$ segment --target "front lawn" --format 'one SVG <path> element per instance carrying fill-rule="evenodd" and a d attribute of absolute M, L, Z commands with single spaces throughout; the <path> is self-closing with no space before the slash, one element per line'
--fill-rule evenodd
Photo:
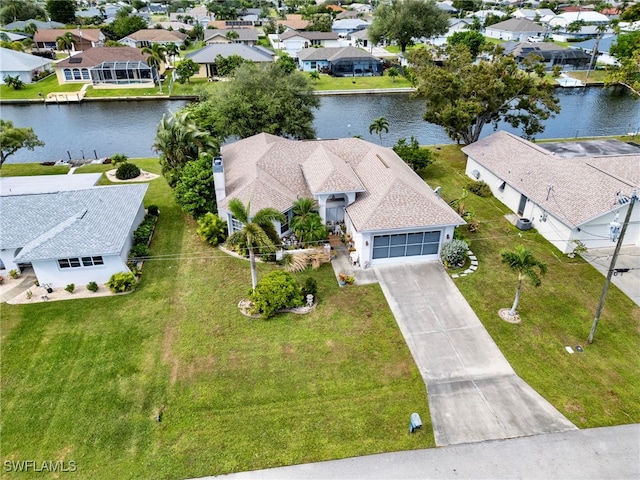
<path fill-rule="evenodd" d="M 25 83 L 22 89 L 16 90 L 11 87 L 4 84 L 0 85 L 0 97 L 4 100 L 32 99 L 45 98 L 49 93 L 56 92 L 73 92 L 78 91 L 82 88 L 83 84 L 69 84 L 59 85 L 55 73 L 36 83 Z"/>
<path fill-rule="evenodd" d="M 330 265 L 298 275 L 299 280 L 310 274 L 318 280 L 320 306 L 307 316 L 281 315 L 267 321 L 247 319 L 238 312 L 237 304 L 250 288 L 249 264 L 203 244 L 195 232 L 195 224 L 177 208 L 163 178 L 152 181 L 144 203 L 159 205 L 161 213 L 151 247 L 153 257 L 145 262 L 143 276 L 136 292 L 122 296 L 18 306 L 1 305 L 2 437 L 1 458 L 76 461 L 79 478 L 132 478 L 173 479 L 212 475 L 382 452 L 434 446 L 424 384 L 378 285 L 339 288 Z M 410 413 L 419 412 L 425 426 L 414 435 L 407 433 Z M 145 171 L 160 172 L 156 159 L 136 160 Z M 110 165 L 90 165 L 79 168 L 78 173 L 109 170 Z M 12 174 L 26 174 L 32 165 L 10 165 Z M 260 276 L 276 267 L 260 264 Z M 37 475 L 21 473 L 14 478 L 32 478 Z"/>
<path fill-rule="evenodd" d="M 639 338 L 640 326 L 640 308 L 612 284 L 609 291 L 593 345 L 586 342 L 605 279 L 600 273 L 579 257 L 571 259 L 561 253 L 534 230 L 520 232 L 503 217 L 511 211 L 495 198 L 481 198 L 469 192 L 465 205 L 474 209 L 481 224 L 479 233 L 465 235 L 471 242 L 471 248 L 479 260 L 479 270 L 475 273 L 454 281 L 518 374 L 580 428 L 614 425 L 640 422 L 640 376 L 637 369 L 640 364 Z M 519 309 L 523 321 L 520 325 L 507 324 L 497 316 L 498 309 L 512 306 L 518 276 L 501 263 L 500 250 L 512 249 L 520 243 L 548 264 L 548 272 L 538 289 L 525 282 Z M 433 187 L 442 186 L 443 197 L 449 201 L 459 196 L 470 179 L 464 175 L 465 157 L 455 145 L 439 146 L 440 160 L 426 169 L 423 177 Z M 564 346 L 584 347 L 584 353 L 567 354 Z"/>
<path fill-rule="evenodd" d="M 409 81 L 399 75 L 392 80 L 388 75 L 381 76 L 359 77 L 333 77 L 322 73 L 318 81 L 311 80 L 314 87 L 317 91 L 338 90 L 357 90 L 378 89 L 403 88 L 412 87 Z"/>

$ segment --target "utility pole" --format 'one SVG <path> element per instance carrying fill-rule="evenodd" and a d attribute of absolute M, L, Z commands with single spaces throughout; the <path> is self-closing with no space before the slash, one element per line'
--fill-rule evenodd
<path fill-rule="evenodd" d="M 613 255 L 605 283 L 596 312 L 588 339 L 590 345 L 593 341 L 595 333 L 608 290 L 615 266 L 628 224 L 629 224 L 634 204 L 637 198 L 637 192 L 634 190 L 631 197 L 628 209 Z"/>

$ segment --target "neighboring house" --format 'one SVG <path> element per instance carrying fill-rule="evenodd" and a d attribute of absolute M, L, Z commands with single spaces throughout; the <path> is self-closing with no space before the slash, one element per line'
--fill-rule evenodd
<path fill-rule="evenodd" d="M 640 186 L 640 148 L 615 140 L 603 140 L 580 142 L 534 144 L 507 132 L 500 131 L 462 149 L 467 156 L 466 174 L 473 178 L 486 182 L 496 197 L 520 217 L 529 219 L 540 234 L 564 253 L 570 253 L 576 246 L 574 239 L 583 242 L 588 249 L 614 245 L 609 237 L 609 225 L 618 216 L 618 222 L 623 222 L 632 192 Z M 640 207 L 634 210 L 624 241 L 624 245 L 640 245 Z"/>
<path fill-rule="evenodd" d="M 369 29 L 365 29 L 354 32 L 349 35 L 349 40 L 351 41 L 351 45 L 357 47 L 368 48 L 372 46 L 368 37 Z"/>
<path fill-rule="evenodd" d="M 26 39 L 32 37 L 22 34 L 20 34 L 12 32 L 4 31 L 0 31 L 0 36 L 4 39 L 5 35 L 10 42 L 19 41 L 21 41 L 20 42 Z"/>
<path fill-rule="evenodd" d="M 97 28 L 93 29 L 46 29 L 38 30 L 34 36 L 34 42 L 37 48 L 46 49 L 58 50 L 57 42 L 57 38 L 63 36 L 69 31 L 73 37 L 73 44 L 72 51 L 83 51 L 95 47 L 103 45 L 106 39 L 103 33 Z"/>
<path fill-rule="evenodd" d="M 223 44 L 221 43 L 208 45 L 184 57 L 192 60 L 201 66 L 199 73 L 194 76 L 210 78 L 217 76 L 216 58 L 220 55 L 224 58 L 234 55 L 239 55 L 245 60 L 260 64 L 266 64 L 274 61 L 275 54 L 271 51 L 265 48 L 258 46 L 249 46 L 242 44 L 235 44 L 229 43 Z"/>
<path fill-rule="evenodd" d="M 512 18 L 505 21 L 486 27 L 484 35 L 491 38 L 509 41 L 526 41 L 529 37 L 536 38 L 544 38 L 546 33 L 546 29 L 535 22 L 524 18 Z"/>
<path fill-rule="evenodd" d="M 129 271 L 127 264 L 128 254 L 133 242 L 133 233 L 144 218 L 144 208 L 143 201 L 148 185 L 144 184 L 91 187 L 85 186 L 78 189 L 27 193 L 11 195 L 0 195 L 0 264 L 0 274 L 23 267 L 32 266 L 37 279 L 41 284 L 49 284 L 53 287 L 63 287 L 69 284 L 84 285 L 90 282 L 105 283 L 114 273 Z M 50 181 L 57 181 L 54 176 L 48 176 Z"/>
<path fill-rule="evenodd" d="M 609 18 L 606 16 L 594 11 L 574 11 L 560 14 L 550 18 L 546 17 L 545 18 L 547 28 L 553 32 L 552 37 L 554 41 L 559 41 L 564 42 L 568 41 L 583 40 L 596 37 L 599 33 L 599 27 L 609 25 Z M 576 32 L 569 31 L 572 24 L 579 21 L 585 24 Z"/>
<path fill-rule="evenodd" d="M 467 17 L 470 18 L 474 17 L 478 19 L 483 26 L 488 17 L 491 16 L 504 17 L 508 15 L 504 12 L 499 10 L 492 9 L 487 10 L 481 10 L 467 14 Z"/>
<path fill-rule="evenodd" d="M 544 18 L 548 16 L 554 16 L 555 14 L 552 10 L 548 9 L 526 9 L 518 9 L 510 15 L 515 18 L 525 18 L 529 20 L 535 21 Z"/>
<path fill-rule="evenodd" d="M 189 32 L 193 30 L 194 26 L 186 23 L 180 22 L 155 22 L 149 27 L 156 28 L 161 28 L 167 30 L 175 30 L 180 31 Z"/>
<path fill-rule="evenodd" d="M 314 48 L 323 47 L 334 48 L 339 47 L 338 34 L 333 32 L 312 32 L 288 30 L 280 35 L 280 41 L 284 48 L 291 56 L 295 56 L 300 50 L 307 48 Z"/>
<path fill-rule="evenodd" d="M 597 39 L 592 39 L 573 44 L 572 48 L 580 49 L 592 56 L 592 54 L 597 42 L 596 64 L 609 65 L 617 65 L 618 63 L 617 59 L 610 55 L 610 49 L 617 41 L 618 35 L 604 34 L 598 43 Z"/>
<path fill-rule="evenodd" d="M 285 20 L 279 19 L 277 21 L 277 25 L 284 25 L 288 29 L 297 30 L 299 31 L 304 30 L 312 23 L 308 20 L 303 19 L 301 14 L 287 14 Z"/>
<path fill-rule="evenodd" d="M 49 59 L 36 56 L 4 48 L 0 48 L 0 83 L 4 83 L 5 76 L 9 76 L 13 77 L 17 76 L 21 79 L 23 83 L 32 83 L 36 75 L 43 71 L 48 71 L 52 70 L 51 60 Z"/>
<path fill-rule="evenodd" d="M 438 8 L 446 13 L 451 14 L 455 14 L 459 11 L 458 10 L 452 6 L 452 4 L 445 2 L 436 2 L 436 4 L 437 8 Z"/>
<path fill-rule="evenodd" d="M 449 18 L 448 20 L 449 26 L 447 32 L 440 36 L 434 37 L 428 40 L 431 43 L 438 46 L 446 44 L 449 37 L 458 32 L 466 32 L 470 30 L 470 27 L 473 23 L 473 19 L 468 17 L 466 18 Z"/>
<path fill-rule="evenodd" d="M 348 47 L 330 48 L 310 48 L 304 49 L 298 52 L 298 61 L 299 69 L 306 72 L 315 70 L 335 76 L 374 76 L 383 74 L 383 61 L 375 57 L 367 52 L 355 47 L 347 46 Z"/>
<path fill-rule="evenodd" d="M 18 21 L 12 22 L 3 26 L 3 28 L 7 30 L 18 31 L 23 31 L 26 26 L 32 23 L 35 24 L 38 30 L 53 29 L 60 29 L 65 27 L 65 25 L 59 22 L 50 21 L 46 22 L 38 20 L 27 20 L 23 21 Z"/>
<path fill-rule="evenodd" d="M 141 29 L 119 40 L 119 43 L 131 47 L 138 48 L 149 47 L 154 44 L 158 44 L 165 45 L 169 43 L 173 43 L 179 47 L 182 46 L 187 38 L 187 34 L 182 33 L 174 30 L 154 29 Z"/>
<path fill-rule="evenodd" d="M 527 56 L 536 55 L 542 57 L 546 70 L 551 70 L 556 65 L 560 66 L 565 70 L 583 70 L 587 68 L 590 61 L 590 55 L 581 50 L 573 48 L 567 48 L 551 43 L 507 42 L 502 45 L 504 49 L 504 53 L 515 57 L 520 66 Z"/>
<path fill-rule="evenodd" d="M 352 19 L 337 20 L 333 22 L 332 27 L 332 32 L 338 33 L 337 34 L 342 37 L 345 37 L 352 33 L 356 31 L 366 29 L 371 25 L 369 23 L 363 20 L 356 18 Z"/>
<path fill-rule="evenodd" d="M 258 31 L 254 28 L 245 27 L 243 28 L 213 29 L 204 30 L 204 42 L 207 44 L 232 43 L 242 44 L 250 46 L 258 44 Z M 231 37 L 237 36 L 237 38 L 230 38 L 229 33 L 232 32 Z"/>
<path fill-rule="evenodd" d="M 454 228 L 465 223 L 393 150 L 356 138 L 329 140 L 295 141 L 263 133 L 223 146 L 221 158 L 214 159 L 213 166 L 218 213 L 228 223 L 230 234 L 243 226 L 231 216 L 228 208 L 229 200 L 236 198 L 246 205 L 250 203 L 251 215 L 265 207 L 275 208 L 286 216 L 286 223 L 275 222 L 276 229 L 282 237 L 290 232 L 289 223 L 292 218 L 292 205 L 299 198 L 314 198 L 318 203 L 320 216 L 327 223 L 344 222 L 347 232 L 353 237 L 358 262 L 363 266 L 431 260 L 438 260 L 443 244 L 453 239 Z"/>
<path fill-rule="evenodd" d="M 130 47 L 102 47 L 98 48 L 91 48 L 83 52 L 78 53 L 55 64 L 54 68 L 59 84 L 72 83 L 90 83 L 97 87 L 108 87 L 147 88 L 153 85 L 152 69 L 146 63 L 147 56 L 137 49 Z"/>

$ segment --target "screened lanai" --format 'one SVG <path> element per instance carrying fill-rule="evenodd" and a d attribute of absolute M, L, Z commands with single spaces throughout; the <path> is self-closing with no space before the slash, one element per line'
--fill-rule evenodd
<path fill-rule="evenodd" d="M 139 61 L 111 61 L 104 62 L 90 69 L 92 81 L 94 85 L 103 83 L 112 84 L 128 84 L 153 83 L 153 70 L 146 63 Z"/>

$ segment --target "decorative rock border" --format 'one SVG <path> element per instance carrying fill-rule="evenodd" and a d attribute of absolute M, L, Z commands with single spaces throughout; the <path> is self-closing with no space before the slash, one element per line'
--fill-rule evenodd
<path fill-rule="evenodd" d="M 250 318 L 257 319 L 263 318 L 260 314 L 251 314 L 250 311 L 252 303 L 249 299 L 243 299 L 237 304 L 241 314 Z M 275 313 L 282 313 L 307 314 L 315 310 L 318 304 L 317 300 L 310 306 L 306 306 L 296 307 L 289 309 L 280 309 Z"/>
<path fill-rule="evenodd" d="M 470 249 L 466 252 L 468 256 L 471 261 L 471 263 L 470 267 L 459 274 L 452 274 L 452 278 L 456 278 L 463 277 L 469 275 L 473 273 L 477 270 L 479 264 L 477 258 Z"/>

